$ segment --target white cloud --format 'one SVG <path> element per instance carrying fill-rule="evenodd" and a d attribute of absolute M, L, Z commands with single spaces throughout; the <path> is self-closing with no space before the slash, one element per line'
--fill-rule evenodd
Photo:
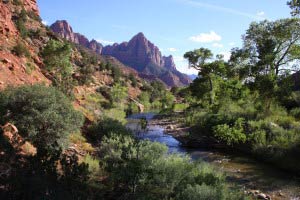
<path fill-rule="evenodd" d="M 221 41 L 222 37 L 213 31 L 208 32 L 210 33 L 202 33 L 198 35 L 190 37 L 189 39 L 192 41 L 196 42 L 205 43 L 209 43 L 214 42 Z"/>
<path fill-rule="evenodd" d="M 45 25 L 48 25 L 48 22 L 44 20 L 41 22 Z"/>
<path fill-rule="evenodd" d="M 230 42 L 229 45 L 232 46 L 236 45 L 236 43 L 234 42 Z"/>
<path fill-rule="evenodd" d="M 175 48 L 168 48 L 168 51 L 172 52 L 176 52 L 178 50 Z"/>
<path fill-rule="evenodd" d="M 173 58 L 175 63 L 176 62 L 184 62 L 185 61 L 184 57 L 180 56 L 175 56 Z"/>
<path fill-rule="evenodd" d="M 224 60 L 227 61 L 229 60 L 231 56 L 231 52 L 222 52 L 218 53 L 224 56 Z"/>
<path fill-rule="evenodd" d="M 199 7 L 208 9 L 213 10 L 220 11 L 222 12 L 231 14 L 245 17 L 250 18 L 256 20 L 260 20 L 264 19 L 263 17 L 248 13 L 242 11 L 216 5 L 207 3 L 205 3 L 193 0 L 177 0 L 177 1 L 185 4 L 190 5 L 194 7 Z"/>
<path fill-rule="evenodd" d="M 265 15 L 265 12 L 264 11 L 260 11 L 256 13 L 256 15 L 261 17 Z"/>
<path fill-rule="evenodd" d="M 97 39 L 96 41 L 104 45 L 111 45 L 115 43 L 115 42 L 101 39 Z"/>
<path fill-rule="evenodd" d="M 212 46 L 218 48 L 223 48 L 224 47 L 223 44 L 219 43 L 213 43 Z"/>

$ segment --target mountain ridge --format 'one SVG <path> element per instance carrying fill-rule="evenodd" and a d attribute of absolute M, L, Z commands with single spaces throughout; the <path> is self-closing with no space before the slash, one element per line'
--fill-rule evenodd
<path fill-rule="evenodd" d="M 72 28 L 66 20 L 58 20 L 50 26 L 50 29 L 61 37 L 69 41 L 83 46 L 94 51 L 95 52 L 102 55 L 112 56 L 119 60 L 122 63 L 136 70 L 145 77 L 153 75 L 160 80 L 170 87 L 177 86 L 184 86 L 189 84 L 191 80 L 188 76 L 178 71 L 174 62 L 173 56 L 163 56 L 158 47 L 156 46 L 145 37 L 144 33 L 141 32 L 136 35 L 130 40 L 128 42 L 116 43 L 112 45 L 104 46 L 100 43 L 95 40 L 94 39 L 90 41 L 83 35 L 79 33 L 75 33 Z"/>

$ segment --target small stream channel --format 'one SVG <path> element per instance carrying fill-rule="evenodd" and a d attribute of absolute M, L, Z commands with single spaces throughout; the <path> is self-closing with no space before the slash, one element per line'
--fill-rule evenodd
<path fill-rule="evenodd" d="M 170 153 L 180 153 L 189 155 L 192 160 L 198 160 L 200 159 L 212 164 L 225 173 L 226 173 L 228 182 L 239 186 L 242 190 L 253 191 L 258 190 L 272 197 L 272 199 L 279 200 L 285 199 L 300 200 L 300 180 L 291 174 L 275 169 L 270 165 L 262 164 L 259 162 L 248 157 L 237 154 L 217 152 L 213 150 L 188 148 L 181 146 L 179 141 L 178 141 L 170 135 L 166 134 L 163 127 L 150 123 L 145 131 L 141 131 L 139 128 L 139 122 L 141 118 L 145 118 L 150 122 L 156 114 L 154 113 L 143 113 L 141 114 L 135 114 L 128 117 L 128 122 L 127 127 L 134 131 L 138 138 L 162 143 L 168 146 Z"/>

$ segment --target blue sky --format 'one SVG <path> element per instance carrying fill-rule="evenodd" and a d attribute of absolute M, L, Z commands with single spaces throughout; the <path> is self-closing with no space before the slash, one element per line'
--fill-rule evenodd
<path fill-rule="evenodd" d="M 197 71 L 188 68 L 187 63 L 183 58 L 184 53 L 191 50 L 202 47 L 210 48 L 216 54 L 221 53 L 228 57 L 231 48 L 241 46 L 241 37 L 245 32 L 252 21 L 260 21 L 265 19 L 274 20 L 281 18 L 290 17 L 290 11 L 286 3 L 287 0 L 253 0 L 249 1 L 233 0 L 84 0 L 38 0 L 38 3 L 43 21 L 49 25 L 59 19 L 64 19 L 68 21 L 76 32 L 82 33 L 90 39 L 95 39 L 106 45 L 116 42 L 120 42 L 127 41 L 139 32 L 143 32 L 147 38 L 159 47 L 164 55 L 173 55 L 178 69 L 182 72 L 190 74 Z"/>

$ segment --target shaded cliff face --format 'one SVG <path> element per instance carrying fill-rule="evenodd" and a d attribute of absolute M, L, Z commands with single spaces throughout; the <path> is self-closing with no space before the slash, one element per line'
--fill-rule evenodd
<path fill-rule="evenodd" d="M 99 43 L 95 39 L 90 41 L 84 36 L 78 33 L 74 33 L 72 28 L 65 19 L 60 21 L 57 21 L 52 25 L 50 27 L 52 31 L 56 33 L 61 37 L 66 39 L 74 43 L 79 44 L 90 49 L 95 52 L 103 55 L 112 56 L 116 58 L 124 64 L 129 66 L 148 77 L 153 76 L 161 80 L 169 86 L 183 86 L 188 84 L 192 81 L 188 76 L 181 73 L 177 70 L 172 56 L 164 57 L 161 53 L 158 47 L 148 40 L 143 33 L 139 33 L 132 38 L 129 42 L 125 42 L 104 47 Z"/>
<path fill-rule="evenodd" d="M 110 55 L 115 57 L 122 62 L 127 65 L 132 67 L 141 73 L 146 74 L 153 75 L 163 81 L 167 85 L 171 87 L 174 86 L 181 86 L 189 84 L 191 81 L 189 77 L 184 74 L 180 73 L 177 69 L 172 56 L 164 57 L 161 53 L 158 47 L 157 47 L 146 38 L 143 33 L 139 33 L 130 40 L 129 42 L 125 42 L 120 44 L 116 44 L 109 46 L 104 47 L 103 52 L 104 55 Z"/>
<path fill-rule="evenodd" d="M 72 28 L 67 21 L 63 20 L 59 20 L 50 26 L 50 29 L 61 37 L 73 43 L 81 45 L 94 51 L 97 53 L 101 54 L 102 52 L 103 47 L 100 43 L 95 40 L 93 40 L 89 41 L 85 36 L 78 33 L 73 32 L 73 30 Z"/>

